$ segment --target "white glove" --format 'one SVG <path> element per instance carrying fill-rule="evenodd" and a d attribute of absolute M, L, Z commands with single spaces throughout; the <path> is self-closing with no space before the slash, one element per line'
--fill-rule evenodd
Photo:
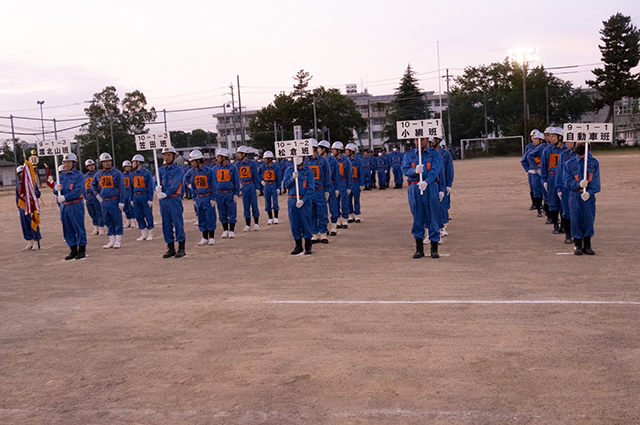
<path fill-rule="evenodd" d="M 131 207 L 134 207 L 134 201 L 131 201 L 130 203 Z"/>
<path fill-rule="evenodd" d="M 216 201 L 214 200 L 210 200 L 210 203 L 211 207 L 215 208 L 216 206 Z"/>
<path fill-rule="evenodd" d="M 239 196 L 235 195 L 233 197 L 233 202 L 236 203 L 237 203 L 238 197 Z"/>
<path fill-rule="evenodd" d="M 424 170 L 424 166 L 422 164 L 418 164 L 415 169 L 415 174 L 421 174 Z"/>
<path fill-rule="evenodd" d="M 266 185 L 264 180 L 262 180 L 261 183 L 262 186 L 264 187 Z"/>
<path fill-rule="evenodd" d="M 162 188 L 159 184 L 157 187 L 156 185 L 155 191 L 158 193 L 162 192 Z"/>
<path fill-rule="evenodd" d="M 60 184 L 56 184 L 54 187 L 54 189 L 58 192 L 60 192 L 62 188 L 62 185 Z"/>
<path fill-rule="evenodd" d="M 361 192 L 362 191 L 364 190 L 364 186 L 360 186 L 359 188 Z"/>
<path fill-rule="evenodd" d="M 583 201 L 587 201 L 590 197 L 590 196 L 589 192 L 585 192 L 581 194 L 581 197 Z"/>
<path fill-rule="evenodd" d="M 557 194 L 560 200 L 562 200 L 562 192 L 558 192 Z"/>
<path fill-rule="evenodd" d="M 420 191 L 425 191 L 428 185 L 426 181 L 422 181 L 418 183 L 418 188 L 419 186 Z"/>
<path fill-rule="evenodd" d="M 537 169 L 536 172 L 538 175 L 541 175 L 541 169 Z"/>
<path fill-rule="evenodd" d="M 339 195 L 339 190 L 335 190 L 335 197 L 338 197 Z"/>
<path fill-rule="evenodd" d="M 168 196 L 163 192 L 161 191 L 157 193 L 158 199 L 160 200 L 165 198 Z"/>
<path fill-rule="evenodd" d="M 439 194 L 439 201 L 442 202 L 442 199 L 443 201 L 445 195 L 444 192 L 440 191 Z"/>
<path fill-rule="evenodd" d="M 61 195 L 58 195 L 57 199 L 59 203 L 64 203 L 65 201 L 65 196 Z"/>
<path fill-rule="evenodd" d="M 119 203 L 118 206 L 118 208 L 122 211 L 123 211 L 125 204 L 123 203 Z"/>
<path fill-rule="evenodd" d="M 260 194 L 260 190 L 259 189 L 255 189 L 257 190 L 255 191 L 257 196 Z"/>
<path fill-rule="evenodd" d="M 96 195 L 96 199 L 101 203 L 103 202 L 103 200 L 101 196 L 100 195 Z"/>
<path fill-rule="evenodd" d="M 186 187 L 188 187 L 188 189 L 192 189 L 192 185 L 190 184 Z"/>
<path fill-rule="evenodd" d="M 329 192 L 325 192 L 325 201 L 328 201 L 329 200 L 330 194 Z"/>
<path fill-rule="evenodd" d="M 536 174 L 536 171 L 532 169 L 531 169 L 527 171 L 527 173 L 532 174 Z"/>
<path fill-rule="evenodd" d="M 545 182 L 544 181 L 543 186 L 546 192 L 547 191 L 548 193 L 548 182 Z"/>
<path fill-rule="evenodd" d="M 448 195 L 450 196 L 452 189 L 451 187 L 446 187 L 447 196 Z"/>
<path fill-rule="evenodd" d="M 294 170 L 292 174 L 292 178 L 296 179 L 297 177 L 298 179 L 298 171 L 296 170 Z"/>
<path fill-rule="evenodd" d="M 349 189 L 347 189 L 346 193 L 347 191 L 347 195 L 350 195 L 351 194 L 351 190 Z"/>
<path fill-rule="evenodd" d="M 151 201 L 149 201 L 147 202 L 149 207 L 151 208 L 153 206 L 153 202 Z"/>
<path fill-rule="evenodd" d="M 585 188 L 587 187 L 589 182 L 587 181 L 589 180 L 584 179 L 580 181 L 580 186 L 581 188 Z"/>
<path fill-rule="evenodd" d="M 301 208 L 303 206 L 304 202 L 303 200 L 298 200 L 296 203 L 296 207 L 299 208 Z"/>

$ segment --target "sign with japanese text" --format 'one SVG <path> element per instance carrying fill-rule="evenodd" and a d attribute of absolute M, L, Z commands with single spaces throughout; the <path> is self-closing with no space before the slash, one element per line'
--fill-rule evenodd
<path fill-rule="evenodd" d="M 398 121 L 396 122 L 397 130 L 397 139 L 407 139 L 435 137 L 443 138 L 444 132 L 442 127 L 442 123 L 440 119 L 432 120 L 428 120 L 412 120 Z"/>
<path fill-rule="evenodd" d="M 51 140 L 41 141 L 37 142 L 37 156 L 46 156 L 63 155 L 71 152 L 71 142 L 66 139 L 59 139 L 57 140 Z"/>
<path fill-rule="evenodd" d="M 161 149 L 172 146 L 171 143 L 169 132 L 161 132 L 157 133 L 152 133 L 135 135 L 136 149 L 139 151 L 148 150 Z"/>
<path fill-rule="evenodd" d="M 610 143 L 613 141 L 613 125 L 610 123 L 580 123 L 578 124 L 571 123 L 563 125 L 563 142 L 587 142 Z"/>
<path fill-rule="evenodd" d="M 276 158 L 287 158 L 305 156 L 311 156 L 313 153 L 313 146 L 312 148 L 313 139 L 304 139 L 300 140 L 280 141 L 275 141 L 275 148 Z"/>

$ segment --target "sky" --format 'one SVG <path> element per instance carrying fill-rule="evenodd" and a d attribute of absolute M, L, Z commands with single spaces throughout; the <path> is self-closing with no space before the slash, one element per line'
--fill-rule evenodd
<path fill-rule="evenodd" d="M 577 88 L 593 75 L 589 72 L 601 63 L 599 47 L 602 22 L 618 12 L 631 17 L 634 24 L 640 27 L 640 8 L 635 0 L 584 1 L 562 0 L 515 1 L 489 0 L 428 1 L 408 0 L 384 1 L 327 0 L 314 2 L 303 0 L 256 0 L 164 2 L 141 0 L 98 2 L 81 0 L 1 0 L 0 31 L 0 140 L 10 138 L 10 121 L 1 117 L 16 116 L 40 118 L 39 100 L 44 100 L 43 117 L 60 120 L 84 117 L 85 103 L 106 86 L 115 85 L 121 98 L 128 92 L 139 89 L 146 95 L 149 106 L 169 110 L 215 106 L 219 109 L 187 113 L 170 113 L 167 118 L 169 130 L 190 130 L 198 127 L 214 132 L 216 121 L 210 114 L 221 111 L 222 104 L 231 101 L 229 86 L 233 83 L 237 101 L 236 75 L 240 76 L 242 106 L 251 110 L 267 106 L 278 92 L 292 90 L 293 76 L 302 68 L 313 76 L 309 86 L 337 87 L 344 93 L 346 84 L 352 83 L 374 95 L 393 94 L 408 64 L 417 72 L 421 89 L 445 93 L 447 84 L 438 76 L 438 47 L 441 73 L 460 75 L 466 67 L 503 61 L 512 47 L 538 47 L 540 64 L 548 68 L 576 65 L 580 67 L 554 70 L 560 78 L 571 80 Z M 16 132 L 35 133 L 41 130 L 40 120 L 15 119 Z M 57 122 L 58 130 L 81 122 Z M 61 132 L 61 137 L 72 137 L 75 130 Z M 22 140 L 35 141 L 39 136 L 20 136 Z M 47 120 L 44 130 L 51 131 L 54 125 Z"/>

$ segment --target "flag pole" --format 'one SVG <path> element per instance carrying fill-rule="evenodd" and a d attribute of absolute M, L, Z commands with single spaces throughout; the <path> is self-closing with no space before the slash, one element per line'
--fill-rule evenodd
<path fill-rule="evenodd" d="M 299 188 L 298 178 L 295 178 L 296 190 L 297 201 L 300 201 Z M 293 161 L 294 159 L 294 171 L 298 171 L 296 160 L 297 157 L 294 156 Z"/>

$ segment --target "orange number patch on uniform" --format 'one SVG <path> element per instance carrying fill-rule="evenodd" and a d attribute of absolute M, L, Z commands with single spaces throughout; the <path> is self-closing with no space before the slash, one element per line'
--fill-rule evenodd
<path fill-rule="evenodd" d="M 314 179 L 317 180 L 320 178 L 319 166 L 310 166 L 308 167 L 312 170 L 314 177 Z"/>
<path fill-rule="evenodd" d="M 101 176 L 100 179 L 100 186 L 103 188 L 113 188 L 114 186 L 114 184 L 112 176 Z"/>
<path fill-rule="evenodd" d="M 538 166 L 542 165 L 541 164 L 541 159 L 538 157 L 534 158 L 535 161 Z"/>
<path fill-rule="evenodd" d="M 194 182 L 197 189 L 204 189 L 209 187 L 208 182 L 207 176 L 205 175 L 199 175 L 194 177 Z"/>
<path fill-rule="evenodd" d="M 273 170 L 265 170 L 264 173 L 264 180 L 267 181 L 271 181 L 275 180 L 275 174 Z"/>
<path fill-rule="evenodd" d="M 127 177 L 125 178 L 124 179 L 124 185 L 127 189 L 130 185 L 130 179 L 131 178 Z"/>
<path fill-rule="evenodd" d="M 344 175 L 344 172 L 343 163 L 339 163 L 339 173 L 340 175 Z"/>
<path fill-rule="evenodd" d="M 353 166 L 352 169 L 353 179 L 358 178 L 357 171 L 357 166 Z"/>
<path fill-rule="evenodd" d="M 549 157 L 549 168 L 556 168 L 557 166 L 559 154 L 550 154 Z"/>
<path fill-rule="evenodd" d="M 85 181 L 85 189 L 89 189 L 91 188 L 91 184 L 93 179 L 91 178 L 86 178 Z"/>
<path fill-rule="evenodd" d="M 133 179 L 133 184 L 135 188 L 140 188 L 145 187 L 144 177 L 142 176 L 134 176 Z"/>
<path fill-rule="evenodd" d="M 216 175 L 218 183 L 219 182 L 229 182 L 230 180 L 230 174 L 228 169 L 218 169 Z"/>
<path fill-rule="evenodd" d="M 241 178 L 251 178 L 251 171 L 249 166 L 243 166 L 239 168 Z"/>

